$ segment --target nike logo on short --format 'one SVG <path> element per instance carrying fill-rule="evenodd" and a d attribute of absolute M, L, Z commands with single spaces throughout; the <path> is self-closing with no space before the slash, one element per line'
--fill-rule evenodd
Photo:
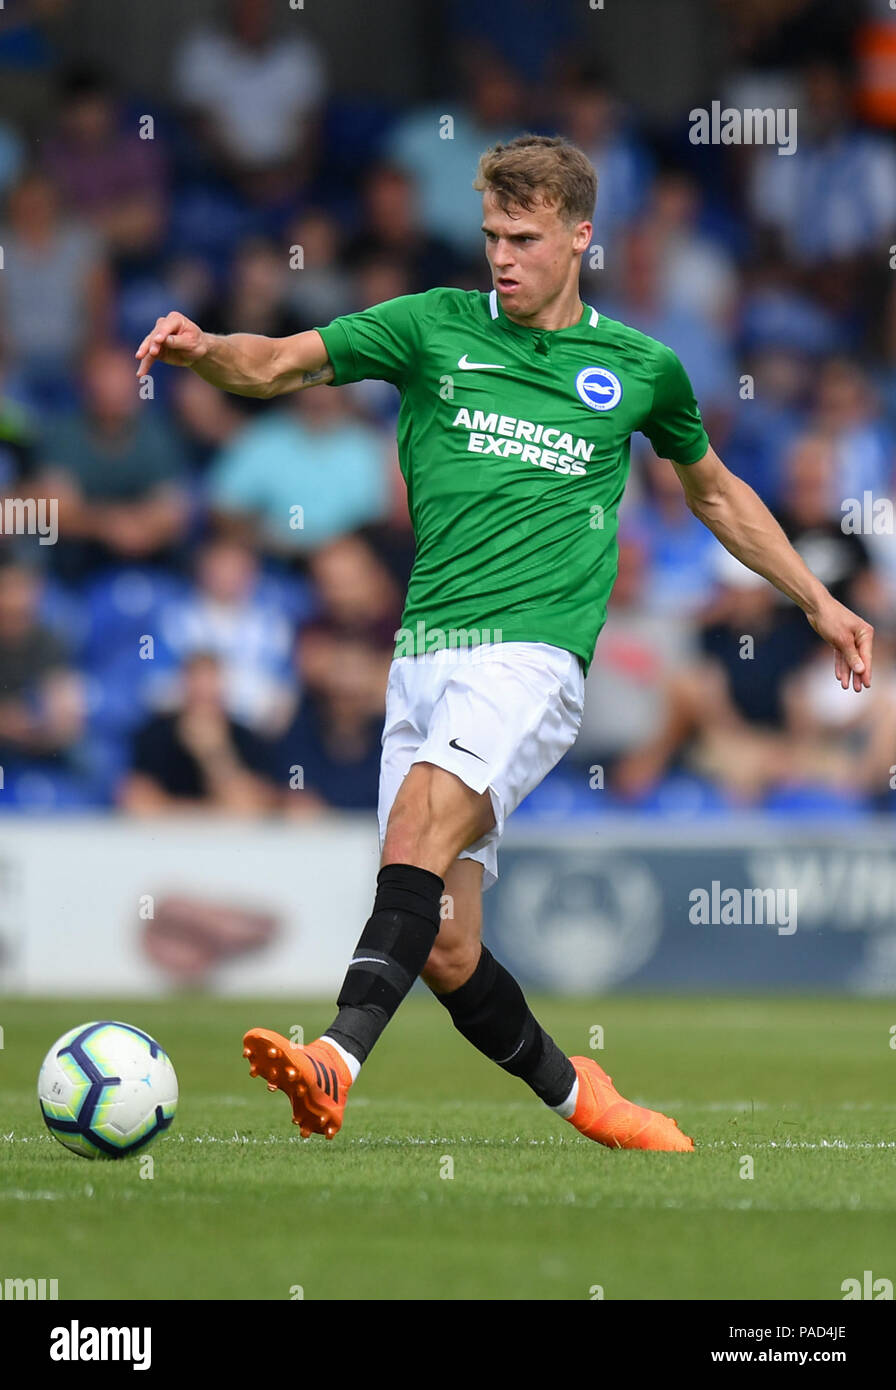
<path fill-rule="evenodd" d="M 485 759 L 470 750 L 460 746 L 456 739 L 449 740 L 449 747 L 462 751 L 476 758 L 481 761 L 486 761 Z"/>
<path fill-rule="evenodd" d="M 504 364 L 469 362 L 466 352 L 458 362 L 458 367 L 462 370 L 482 370 L 487 369 L 502 370 L 506 368 Z"/>

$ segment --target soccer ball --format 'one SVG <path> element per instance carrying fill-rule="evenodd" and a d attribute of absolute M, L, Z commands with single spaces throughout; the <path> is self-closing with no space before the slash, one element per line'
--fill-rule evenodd
<path fill-rule="evenodd" d="M 170 1059 L 153 1038 L 136 1027 L 121 1022 L 97 1021 L 72 1029 L 57 1040 L 46 1055 L 38 1078 L 38 1093 L 42 1115 L 50 1131 L 67 1148 L 83 1157 L 119 1159 L 140 1149 L 172 1124 L 178 1100 L 177 1078 Z"/>

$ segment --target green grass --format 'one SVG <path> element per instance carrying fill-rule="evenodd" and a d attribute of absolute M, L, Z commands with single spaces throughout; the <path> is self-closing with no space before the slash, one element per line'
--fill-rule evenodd
<path fill-rule="evenodd" d="M 606 1046 L 595 1054 L 627 1096 L 671 1111 L 700 1146 L 693 1155 L 611 1152 L 583 1139 L 462 1041 L 433 1000 L 415 995 L 405 1003 L 358 1082 L 337 1140 L 300 1140 L 284 1097 L 251 1080 L 239 1046 L 243 1030 L 254 1024 L 315 1036 L 333 1013 L 323 1006 L 184 998 L 169 1003 L 0 1000 L 0 1277 L 58 1277 L 60 1297 L 288 1299 L 297 1284 L 306 1298 L 583 1299 L 599 1284 L 606 1299 L 840 1299 L 842 1281 L 865 1271 L 896 1281 L 896 1052 L 889 1047 L 893 1003 L 836 999 L 628 998 L 533 1002 L 544 1024 L 568 1051 L 587 1053 L 591 1025 L 603 1026 Z M 68 1153 L 45 1131 L 34 1095 L 36 1075 L 46 1047 L 68 1027 L 98 1017 L 124 1018 L 158 1036 L 177 1067 L 182 1095 L 175 1127 L 152 1147 L 154 1177 L 142 1179 L 140 1159 L 93 1164 Z M 740 1177 L 744 1155 L 753 1158 L 753 1179 Z"/>

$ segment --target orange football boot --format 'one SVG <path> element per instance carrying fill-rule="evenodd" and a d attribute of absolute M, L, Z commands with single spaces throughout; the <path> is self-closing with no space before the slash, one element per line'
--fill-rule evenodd
<path fill-rule="evenodd" d="M 267 1081 L 269 1091 L 281 1090 L 289 1097 L 293 1112 L 293 1123 L 299 1125 L 302 1138 L 308 1138 L 313 1132 L 332 1139 L 342 1126 L 345 1105 L 352 1078 L 345 1061 L 329 1043 L 319 1040 L 303 1046 L 293 1046 L 288 1039 L 273 1031 L 257 1028 L 246 1033 L 243 1042 L 243 1056 L 250 1061 L 250 1076 L 260 1075 Z"/>
<path fill-rule="evenodd" d="M 693 1151 L 693 1140 L 681 1132 L 675 1120 L 660 1113 L 625 1100 L 613 1087 L 612 1080 L 594 1060 L 580 1056 L 571 1058 L 579 1083 L 576 1109 L 568 1121 L 584 1135 L 611 1148 L 675 1151 Z"/>

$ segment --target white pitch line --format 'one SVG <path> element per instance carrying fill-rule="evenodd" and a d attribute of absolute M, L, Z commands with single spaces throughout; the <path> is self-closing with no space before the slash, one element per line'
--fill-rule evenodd
<path fill-rule="evenodd" d="M 18 1189 L 7 1191 L 0 1190 L 0 1199 L 24 1201 L 50 1201 L 63 1200 L 66 1195 L 75 1195 L 47 1190 L 40 1190 L 30 1191 Z"/>

